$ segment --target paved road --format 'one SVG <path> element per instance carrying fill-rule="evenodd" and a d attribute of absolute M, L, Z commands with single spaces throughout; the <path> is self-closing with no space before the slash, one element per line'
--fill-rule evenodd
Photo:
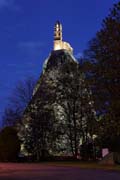
<path fill-rule="evenodd" d="M 5 163 L 0 163 L 0 180 L 120 180 L 120 172 L 114 171 L 97 170 L 91 169 L 82 169 L 78 167 L 70 167 L 58 166 L 46 164 L 29 164 Z"/>

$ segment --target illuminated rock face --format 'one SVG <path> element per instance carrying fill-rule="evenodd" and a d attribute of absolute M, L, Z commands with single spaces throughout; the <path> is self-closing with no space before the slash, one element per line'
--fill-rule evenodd
<path fill-rule="evenodd" d="M 64 156 L 66 155 L 69 156 L 75 155 L 75 151 L 76 145 L 79 152 L 80 141 L 81 139 L 81 127 L 84 123 L 84 127 L 85 129 L 87 124 L 88 119 L 93 119 L 93 112 L 92 110 L 88 118 L 87 112 L 90 112 L 91 106 L 90 95 L 87 90 L 84 82 L 84 78 L 83 74 L 80 70 L 79 65 L 77 61 L 72 54 L 72 49 L 68 43 L 62 41 L 62 26 L 58 21 L 55 25 L 54 34 L 54 49 L 46 60 L 43 66 L 43 70 L 37 83 L 33 93 L 33 96 L 24 113 L 22 123 L 18 134 L 22 143 L 21 148 L 21 152 L 26 155 L 42 156 L 43 151 L 51 155 Z M 86 102 L 83 108 L 81 105 L 84 99 L 85 103 Z M 75 127 L 77 127 L 77 133 L 76 135 Z M 77 140 L 77 145 L 75 144 Z"/>
<path fill-rule="evenodd" d="M 61 49 L 69 51 L 69 53 L 73 53 L 73 49 L 70 45 L 69 43 L 62 41 L 62 26 L 60 22 L 58 20 L 55 24 L 54 29 L 54 48 L 53 49 L 54 51 L 59 50 L 63 50 Z"/>

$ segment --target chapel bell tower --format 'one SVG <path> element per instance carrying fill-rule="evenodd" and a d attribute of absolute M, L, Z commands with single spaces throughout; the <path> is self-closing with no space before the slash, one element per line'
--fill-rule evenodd
<path fill-rule="evenodd" d="M 61 40 L 62 42 L 62 26 L 60 22 L 58 20 L 55 24 L 54 29 L 54 40 Z"/>
<path fill-rule="evenodd" d="M 54 45 L 53 49 L 54 51 L 63 49 L 64 50 L 70 51 L 68 52 L 72 54 L 73 53 L 73 49 L 68 42 L 66 42 L 62 41 L 62 24 L 58 21 L 57 21 L 54 26 Z"/>

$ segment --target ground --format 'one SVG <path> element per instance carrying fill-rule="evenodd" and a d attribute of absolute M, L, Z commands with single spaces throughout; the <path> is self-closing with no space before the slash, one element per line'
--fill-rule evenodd
<path fill-rule="evenodd" d="M 120 180 L 120 171 L 118 170 L 113 170 L 113 168 L 96 168 L 92 166 L 87 167 L 79 165 L 71 164 L 67 164 L 61 163 L 63 164 L 55 163 L 31 163 L 30 164 L 24 163 L 0 163 L 0 180 L 80 180 L 108 180 L 106 179 L 113 180 Z"/>

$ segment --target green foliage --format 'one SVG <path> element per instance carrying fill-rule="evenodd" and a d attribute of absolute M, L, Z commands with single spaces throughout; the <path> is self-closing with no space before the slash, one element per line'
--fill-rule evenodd
<path fill-rule="evenodd" d="M 18 155 L 20 150 L 20 142 L 17 136 L 17 134 L 16 130 L 12 127 L 5 127 L 2 131 L 1 129 L 0 136 L 0 161 L 13 161 L 17 160 Z"/>

